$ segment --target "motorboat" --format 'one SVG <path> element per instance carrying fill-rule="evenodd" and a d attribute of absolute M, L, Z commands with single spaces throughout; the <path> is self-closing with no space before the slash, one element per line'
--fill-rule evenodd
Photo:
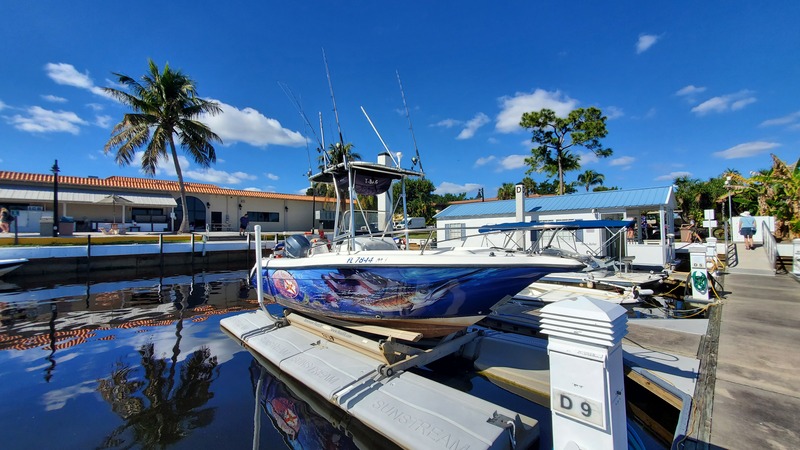
<path fill-rule="evenodd" d="M 553 272 L 577 271 L 585 267 L 582 262 L 569 257 L 543 255 L 519 250 L 488 248 L 431 248 L 424 246 L 417 250 L 400 249 L 392 237 L 390 212 L 383 232 L 358 234 L 355 205 L 358 195 L 382 195 L 390 190 L 393 182 L 404 183 L 406 177 L 424 175 L 398 166 L 346 160 L 312 177 L 310 181 L 334 184 L 337 195 L 336 219 L 343 217 L 331 241 L 311 239 L 301 234 L 287 236 L 283 258 L 265 258 L 261 261 L 265 298 L 273 300 L 285 308 L 321 320 L 332 319 L 420 333 L 425 337 L 442 337 L 473 325 L 491 312 L 491 307 L 503 300 L 512 297 L 531 283 Z M 358 212 L 363 223 L 372 223 L 371 219 Z M 404 230 L 406 241 L 410 231 Z M 354 199 L 345 203 L 341 198 Z"/>
<path fill-rule="evenodd" d="M 0 277 L 18 268 L 28 262 L 28 259 L 24 258 L 17 258 L 13 259 L 0 259 Z"/>
<path fill-rule="evenodd" d="M 580 287 L 615 290 L 652 289 L 669 277 L 669 271 L 638 271 L 630 269 L 624 260 L 634 260 L 623 256 L 621 243 L 623 234 L 636 219 L 618 220 L 597 220 L 541 221 L 518 222 L 487 225 L 479 228 L 480 234 L 500 233 L 506 237 L 500 245 L 506 248 L 515 247 L 522 248 L 525 244 L 517 241 L 520 234 L 524 237 L 531 236 L 528 250 L 539 254 L 572 258 L 580 260 L 586 264 L 581 271 L 552 273 L 545 276 L 542 281 L 547 283 L 572 285 Z M 587 230 L 605 230 L 608 237 L 596 248 L 591 248 L 577 236 Z M 602 257 L 603 249 L 610 249 L 620 253 L 617 257 Z M 487 241 L 497 242 L 497 239 L 483 238 Z"/>

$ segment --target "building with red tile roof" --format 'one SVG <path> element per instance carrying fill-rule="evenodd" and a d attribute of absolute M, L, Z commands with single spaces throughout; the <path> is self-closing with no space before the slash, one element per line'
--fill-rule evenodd
<path fill-rule="evenodd" d="M 178 227 L 183 214 L 180 202 L 180 189 L 177 181 L 115 176 L 105 178 L 93 177 L 80 177 L 58 174 L 58 199 L 59 219 L 64 216 L 74 220 L 76 231 L 97 231 L 116 223 L 139 227 L 140 231 L 171 231 Z M 257 223 L 265 232 L 306 230 L 321 227 L 330 228 L 332 224 L 319 222 L 333 217 L 325 211 L 314 211 L 332 206 L 334 200 L 303 195 L 224 188 L 204 183 L 185 182 L 190 221 L 196 230 L 206 230 L 206 225 L 213 230 L 238 230 L 240 216 L 248 214 L 250 232 Z M 41 222 L 52 221 L 55 195 L 55 175 L 0 171 L 0 205 L 7 207 L 18 217 L 17 224 L 19 231 L 39 231 Z"/>

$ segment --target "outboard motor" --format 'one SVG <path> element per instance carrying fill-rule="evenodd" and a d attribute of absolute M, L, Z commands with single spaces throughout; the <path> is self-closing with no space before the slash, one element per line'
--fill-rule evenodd
<path fill-rule="evenodd" d="M 307 237 L 301 234 L 288 236 L 285 240 L 285 255 L 290 258 L 304 258 L 308 255 L 311 248 L 311 244 Z"/>

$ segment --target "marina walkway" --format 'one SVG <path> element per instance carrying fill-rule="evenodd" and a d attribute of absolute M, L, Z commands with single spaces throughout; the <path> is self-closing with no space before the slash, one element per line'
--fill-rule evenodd
<path fill-rule="evenodd" d="M 747 251 L 739 244 L 739 265 L 724 278 L 725 290 L 728 294 L 714 323 L 713 317 L 710 326 L 709 339 L 719 338 L 717 344 L 705 347 L 711 352 L 700 356 L 711 361 L 710 372 L 715 374 L 710 383 L 709 395 L 698 395 L 695 399 L 696 414 L 703 415 L 704 408 L 707 412 L 702 424 L 692 432 L 685 448 L 711 448 L 744 449 L 759 448 L 792 449 L 800 448 L 800 349 L 800 283 L 791 275 L 770 275 L 763 248 Z"/>

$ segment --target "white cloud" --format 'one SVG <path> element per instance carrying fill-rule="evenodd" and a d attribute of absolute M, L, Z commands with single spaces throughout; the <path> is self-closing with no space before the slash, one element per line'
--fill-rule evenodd
<path fill-rule="evenodd" d="M 1 111 L 6 108 L 7 108 L 7 106 L 1 99 L 0 102 L 0 111 Z"/>
<path fill-rule="evenodd" d="M 443 120 L 431 125 L 432 127 L 453 128 L 453 127 L 462 125 L 465 122 L 454 119 L 445 119 Z"/>
<path fill-rule="evenodd" d="M 19 130 L 35 133 L 65 132 L 77 135 L 80 130 L 79 126 L 88 124 L 73 112 L 63 111 L 52 111 L 36 106 L 27 109 L 27 116 L 19 115 L 15 115 L 7 118 L 8 122 Z"/>
<path fill-rule="evenodd" d="M 258 177 L 242 172 L 234 172 L 232 173 L 211 168 L 205 169 L 194 169 L 185 155 L 178 155 L 178 159 L 184 178 L 188 180 L 193 180 L 220 185 L 236 185 L 241 183 L 246 180 L 256 180 Z M 158 161 L 156 172 L 156 176 L 162 176 L 177 177 L 174 164 L 169 158 L 166 157 Z M 144 151 L 137 151 L 132 165 L 139 166 Z"/>
<path fill-rule="evenodd" d="M 545 108 L 553 110 L 558 117 L 565 117 L 578 105 L 578 101 L 570 98 L 564 95 L 559 91 L 551 92 L 540 89 L 536 89 L 533 93 L 522 93 L 518 92 L 512 97 L 505 96 L 500 98 L 501 107 L 501 111 L 498 115 L 496 125 L 496 130 L 503 133 L 508 133 L 522 130 L 519 124 L 524 112 L 538 111 Z"/>
<path fill-rule="evenodd" d="M 606 108 L 605 107 L 604 113 L 608 120 L 613 120 L 624 116 L 624 111 L 620 108 L 615 106 L 611 106 Z"/>
<path fill-rule="evenodd" d="M 243 190 L 255 192 L 262 192 L 262 189 L 255 187 L 246 187 L 248 188 L 244 188 Z"/>
<path fill-rule="evenodd" d="M 490 118 L 486 114 L 482 113 L 478 113 L 474 118 L 466 122 L 466 126 L 459 134 L 455 139 L 463 140 L 472 138 L 477 130 L 484 125 L 490 122 Z"/>
<path fill-rule="evenodd" d="M 243 142 L 258 147 L 266 147 L 270 145 L 279 145 L 297 147 L 305 145 L 306 140 L 301 133 L 289 130 L 282 127 L 279 121 L 269 118 L 252 108 L 247 107 L 241 110 L 233 106 L 211 99 L 207 99 L 217 102 L 223 111 L 215 116 L 204 115 L 198 119 L 207 125 L 214 132 L 221 137 L 224 143 Z"/>
<path fill-rule="evenodd" d="M 502 170 L 509 170 L 518 169 L 526 166 L 525 161 L 526 155 L 509 155 L 502 159 L 499 164 Z"/>
<path fill-rule="evenodd" d="M 772 149 L 780 146 L 780 144 L 772 142 L 754 141 L 737 145 L 728 149 L 712 153 L 714 156 L 726 159 L 731 159 L 744 158 L 757 155 L 768 152 Z"/>
<path fill-rule="evenodd" d="M 85 105 L 96 112 L 102 111 L 104 109 L 103 105 L 102 105 L 95 103 L 89 103 Z"/>
<path fill-rule="evenodd" d="M 692 85 L 688 85 L 676 91 L 675 95 L 679 96 L 690 97 L 703 92 L 706 90 L 706 87 L 699 87 Z"/>
<path fill-rule="evenodd" d="M 790 125 L 797 124 L 800 120 L 800 111 L 798 111 L 782 117 L 766 120 L 761 123 L 760 126 L 765 127 L 771 126 Z"/>
<path fill-rule="evenodd" d="M 614 158 L 610 160 L 609 165 L 612 166 L 630 166 L 636 159 L 636 158 L 628 156 L 621 156 L 623 157 Z"/>
<path fill-rule="evenodd" d="M 44 66 L 48 76 L 57 84 L 75 87 L 86 90 L 100 96 L 107 98 L 113 98 L 101 88 L 95 85 L 91 78 L 86 74 L 78 72 L 73 65 L 65 63 L 49 63 Z"/>
<path fill-rule="evenodd" d="M 279 180 L 280 177 L 279 176 L 272 173 L 265 173 L 264 175 L 269 179 L 275 181 Z"/>
<path fill-rule="evenodd" d="M 95 118 L 95 124 L 100 127 L 104 128 L 108 128 L 112 121 L 112 117 L 107 115 L 97 115 Z"/>
<path fill-rule="evenodd" d="M 473 167 L 479 167 L 484 166 L 496 160 L 496 157 L 492 155 L 492 156 L 478 158 L 475 163 Z"/>
<path fill-rule="evenodd" d="M 641 34 L 638 39 L 636 46 L 636 53 L 640 54 L 644 52 L 654 45 L 660 38 L 660 36 L 649 34 Z"/>
<path fill-rule="evenodd" d="M 211 168 L 206 169 L 192 170 L 183 170 L 184 177 L 188 178 L 214 184 L 225 184 L 236 185 L 246 180 L 254 180 L 258 177 L 246 173 L 237 171 L 232 173 Z"/>
<path fill-rule="evenodd" d="M 474 191 L 483 186 L 475 183 L 468 183 L 463 185 L 459 185 L 454 183 L 446 182 L 442 182 L 436 189 L 434 193 L 438 195 L 451 194 L 459 194 Z"/>
<path fill-rule="evenodd" d="M 711 98 L 693 108 L 690 110 L 700 116 L 702 116 L 712 112 L 721 113 L 729 111 L 735 111 L 743 108 L 747 105 L 755 102 L 758 100 L 752 95 L 752 91 L 747 90 L 743 90 L 735 93 Z"/>
<path fill-rule="evenodd" d="M 599 162 L 598 156 L 593 152 L 589 151 L 587 152 L 576 152 L 579 158 L 579 162 L 581 166 Z"/>
<path fill-rule="evenodd" d="M 67 102 L 67 99 L 57 96 L 47 94 L 49 95 L 43 95 L 41 96 L 44 100 L 55 103 L 63 103 Z"/>
<path fill-rule="evenodd" d="M 653 180 L 660 181 L 668 181 L 673 182 L 676 178 L 685 177 L 691 177 L 692 173 L 685 171 L 678 171 L 676 172 L 672 172 L 668 174 L 657 177 Z"/>

